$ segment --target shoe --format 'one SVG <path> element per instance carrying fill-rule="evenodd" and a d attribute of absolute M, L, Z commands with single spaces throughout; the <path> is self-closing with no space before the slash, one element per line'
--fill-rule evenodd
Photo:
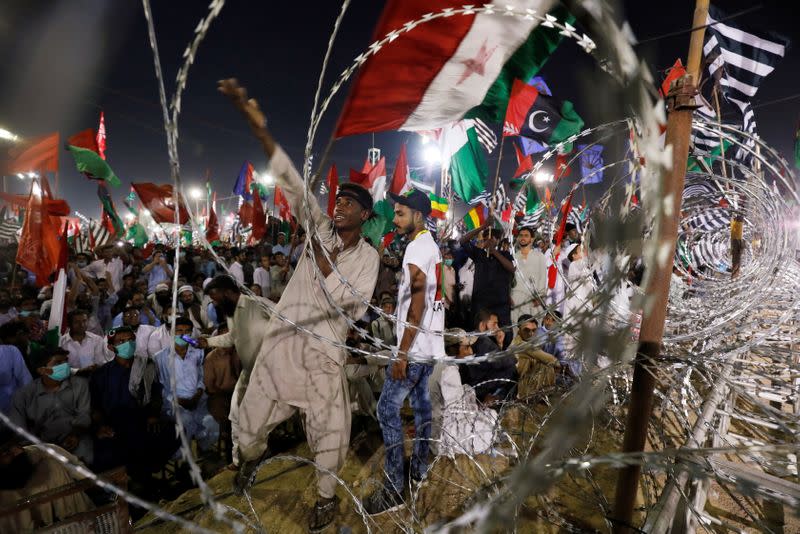
<path fill-rule="evenodd" d="M 257 468 L 261 460 L 260 458 L 253 460 L 245 461 L 241 463 L 233 481 L 233 491 L 235 495 L 240 496 L 251 486 L 254 481 L 257 472 Z"/>
<path fill-rule="evenodd" d="M 364 508 L 367 514 L 371 516 L 398 510 L 406 506 L 401 495 L 394 491 L 384 487 L 374 493 L 362 502 Z"/>
<path fill-rule="evenodd" d="M 309 533 L 318 533 L 324 531 L 333 521 L 337 512 L 340 499 L 336 495 L 329 499 L 321 498 L 318 500 L 311 512 L 309 520 Z"/>
<path fill-rule="evenodd" d="M 418 493 L 422 489 L 428 484 L 428 479 L 427 474 L 419 478 L 412 476 L 410 478 L 410 489 L 411 493 Z"/>

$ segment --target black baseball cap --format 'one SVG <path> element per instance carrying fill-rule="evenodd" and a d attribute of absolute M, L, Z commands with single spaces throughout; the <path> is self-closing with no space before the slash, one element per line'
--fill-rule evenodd
<path fill-rule="evenodd" d="M 416 189 L 411 189 L 404 193 L 399 195 L 390 192 L 389 195 L 395 203 L 403 205 L 420 212 L 425 216 L 428 216 L 432 211 L 430 199 L 428 195 Z"/>
<path fill-rule="evenodd" d="M 336 198 L 343 197 L 351 198 L 356 201 L 365 209 L 371 211 L 373 208 L 373 200 L 369 191 L 362 186 L 354 183 L 343 183 L 339 185 L 336 195 Z"/>

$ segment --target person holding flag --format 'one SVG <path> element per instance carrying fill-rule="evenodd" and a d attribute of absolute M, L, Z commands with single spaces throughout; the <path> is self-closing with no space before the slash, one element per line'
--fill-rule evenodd
<path fill-rule="evenodd" d="M 345 346 L 348 323 L 341 310 L 355 321 L 367 311 L 365 301 L 373 294 L 378 275 L 379 259 L 378 252 L 361 237 L 361 226 L 372 214 L 372 197 L 366 189 L 356 184 L 341 184 L 336 193 L 336 203 L 332 219 L 324 213 L 313 195 L 309 195 L 304 208 L 304 182 L 291 161 L 266 128 L 266 120 L 258 105 L 233 78 L 219 82 L 219 89 L 245 117 L 270 161 L 271 172 L 299 223 L 308 217 L 317 230 L 299 261 L 295 272 L 276 307 L 276 311 L 293 323 L 313 332 L 313 336 L 296 329 L 279 317 L 272 317 L 266 331 L 252 334 L 266 336 L 238 410 L 238 445 L 241 462 L 234 484 L 234 490 L 241 494 L 254 478 L 262 455 L 266 452 L 268 432 L 299 410 L 304 413 L 309 444 L 318 466 L 318 500 L 309 518 L 309 531 L 320 532 L 332 523 L 338 507 L 335 474 L 342 465 L 349 445 L 350 429 L 350 408 L 347 381 L 344 371 L 346 352 L 331 346 L 332 342 Z M 324 247 L 333 265 L 323 254 Z M 341 276 L 333 272 L 334 264 Z"/>

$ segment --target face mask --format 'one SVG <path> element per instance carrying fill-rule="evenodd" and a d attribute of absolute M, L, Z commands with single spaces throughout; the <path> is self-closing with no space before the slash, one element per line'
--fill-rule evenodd
<path fill-rule="evenodd" d="M 19 312 L 19 316 L 22 317 L 28 317 L 32 315 L 33 313 L 32 311 L 28 310 L 22 310 Z"/>
<path fill-rule="evenodd" d="M 179 347 L 186 347 L 188 344 L 188 342 L 178 335 L 177 334 L 174 338 L 175 344 Z"/>
<path fill-rule="evenodd" d="M 60 382 L 66 379 L 70 376 L 70 368 L 68 363 L 64 362 L 55 366 L 53 366 L 49 378 Z"/>
<path fill-rule="evenodd" d="M 450 259 L 445 259 L 444 261 L 445 265 L 450 266 L 452 266 L 454 260 L 452 258 Z"/>
<path fill-rule="evenodd" d="M 86 267 L 87 266 L 87 262 L 85 261 L 77 261 L 76 263 L 77 267 L 82 268 Z"/>
<path fill-rule="evenodd" d="M 135 349 L 135 343 L 132 339 L 115 346 L 117 356 L 118 356 L 124 359 L 129 359 L 133 357 Z"/>

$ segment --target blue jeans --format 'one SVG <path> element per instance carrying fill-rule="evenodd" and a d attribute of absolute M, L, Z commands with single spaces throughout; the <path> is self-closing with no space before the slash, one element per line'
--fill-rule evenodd
<path fill-rule="evenodd" d="M 433 369 L 433 364 L 408 363 L 405 380 L 395 381 L 391 376 L 392 365 L 386 367 L 386 377 L 377 408 L 378 419 L 382 430 L 386 454 L 385 463 L 386 487 L 402 494 L 404 487 L 403 475 L 404 461 L 403 431 L 400 411 L 405 400 L 410 395 L 415 421 L 415 437 L 411 462 L 411 476 L 420 480 L 427 472 L 431 433 L 431 403 L 428 385 L 428 381 Z"/>

